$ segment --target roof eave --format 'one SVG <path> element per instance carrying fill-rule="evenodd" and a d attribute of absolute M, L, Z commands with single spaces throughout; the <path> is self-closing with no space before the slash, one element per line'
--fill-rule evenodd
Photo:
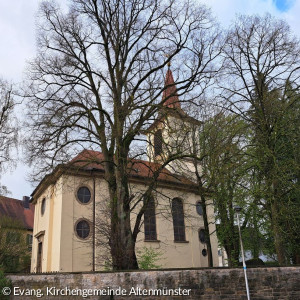
<path fill-rule="evenodd" d="M 92 171 L 96 175 L 101 176 L 99 177 L 104 177 L 104 170 L 98 169 L 97 168 L 85 169 L 64 165 L 58 165 L 52 173 L 45 176 L 44 178 L 35 189 L 31 195 L 30 203 L 35 204 L 37 199 L 51 184 L 55 184 L 61 175 L 65 174 L 68 175 L 72 175 L 79 176 L 77 175 L 86 176 L 90 176 Z M 170 180 L 162 179 L 157 179 L 156 185 L 162 187 L 172 187 L 173 189 L 190 191 L 197 192 L 197 185 L 192 183 L 175 182 Z M 148 177 L 135 174 L 128 174 L 129 182 L 133 182 L 132 181 L 141 183 L 150 182 L 153 180 L 152 177 Z"/>

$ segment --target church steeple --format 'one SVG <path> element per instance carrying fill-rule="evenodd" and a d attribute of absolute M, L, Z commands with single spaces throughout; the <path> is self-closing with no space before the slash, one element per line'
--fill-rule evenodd
<path fill-rule="evenodd" d="M 168 68 L 168 70 L 166 74 L 165 83 L 165 87 L 168 87 L 163 91 L 163 95 L 162 100 L 164 101 L 163 105 L 166 107 L 171 108 L 177 108 L 181 109 L 181 107 L 178 96 L 177 91 L 172 73 L 172 72 L 169 65 Z"/>
<path fill-rule="evenodd" d="M 159 162 L 164 160 L 168 155 L 174 151 L 180 146 L 187 148 L 189 143 L 188 138 L 188 132 L 194 132 L 193 126 L 199 122 L 184 112 L 181 106 L 173 76 L 173 75 L 169 65 L 168 68 L 165 79 L 165 88 L 162 97 L 162 105 L 161 105 L 156 119 L 145 132 L 147 136 L 148 144 L 147 152 L 150 161 L 155 161 Z"/>

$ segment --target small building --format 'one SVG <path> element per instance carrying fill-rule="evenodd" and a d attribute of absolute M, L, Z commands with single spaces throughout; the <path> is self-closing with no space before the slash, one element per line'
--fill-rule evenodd
<path fill-rule="evenodd" d="M 29 271 L 30 260 L 27 259 L 31 256 L 32 243 L 33 235 L 34 211 L 34 206 L 29 201 L 29 197 L 24 196 L 23 201 L 3 196 L 0 196 L 0 258 L 0 262 L 9 272 Z"/>

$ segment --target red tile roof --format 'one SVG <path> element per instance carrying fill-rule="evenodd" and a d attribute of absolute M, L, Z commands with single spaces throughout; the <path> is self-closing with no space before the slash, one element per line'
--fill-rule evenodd
<path fill-rule="evenodd" d="M 88 150 L 84 150 L 73 159 L 70 164 L 81 169 L 89 170 L 94 169 L 100 170 L 104 172 L 104 157 L 103 153 L 96 151 Z M 162 166 L 158 163 L 141 160 L 133 159 L 129 159 L 128 168 L 128 174 L 134 177 L 140 177 L 147 179 L 151 179 L 153 176 L 155 171 L 159 169 Z M 194 183 L 184 177 L 177 174 L 174 174 L 165 168 L 163 168 L 159 174 L 158 181 L 166 181 L 172 183 L 179 184 L 177 183 L 185 184 L 194 185 Z"/>
<path fill-rule="evenodd" d="M 0 196 L 0 216 L 5 216 L 10 217 L 14 219 L 20 220 L 26 229 L 32 230 L 33 229 L 34 217 L 34 205 L 30 204 L 29 205 L 29 209 L 25 209 L 22 201 L 8 197 Z"/>
<path fill-rule="evenodd" d="M 167 97 L 168 98 L 164 103 L 163 105 L 170 108 L 181 108 L 181 107 L 177 93 L 177 91 L 172 73 L 172 72 L 169 68 L 166 74 L 165 84 L 165 88 L 167 85 L 167 87 L 163 92 L 163 99 L 164 101 Z"/>
<path fill-rule="evenodd" d="M 32 196 L 31 202 L 34 203 L 35 196 L 46 188 L 50 184 L 54 184 L 56 181 L 64 172 L 74 174 L 78 174 L 79 171 L 99 171 L 104 174 L 105 171 L 104 166 L 104 156 L 101 152 L 90 150 L 84 150 L 73 159 L 69 163 L 58 165 L 52 173 L 45 176 L 30 196 Z M 161 167 L 161 165 L 157 163 L 141 160 L 133 159 L 129 159 L 128 170 L 129 180 L 135 180 L 144 182 L 146 185 L 153 177 L 154 171 Z M 177 174 L 172 173 L 165 168 L 160 171 L 156 183 L 163 186 L 170 185 L 174 188 L 180 189 L 197 191 L 197 185 L 185 177 Z"/>

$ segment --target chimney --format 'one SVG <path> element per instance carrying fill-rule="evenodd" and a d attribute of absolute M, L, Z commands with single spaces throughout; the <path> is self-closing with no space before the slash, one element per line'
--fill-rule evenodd
<path fill-rule="evenodd" d="M 22 203 L 23 201 L 23 206 L 25 209 L 29 209 L 29 205 L 30 197 L 26 196 L 23 196 L 23 200 Z"/>

